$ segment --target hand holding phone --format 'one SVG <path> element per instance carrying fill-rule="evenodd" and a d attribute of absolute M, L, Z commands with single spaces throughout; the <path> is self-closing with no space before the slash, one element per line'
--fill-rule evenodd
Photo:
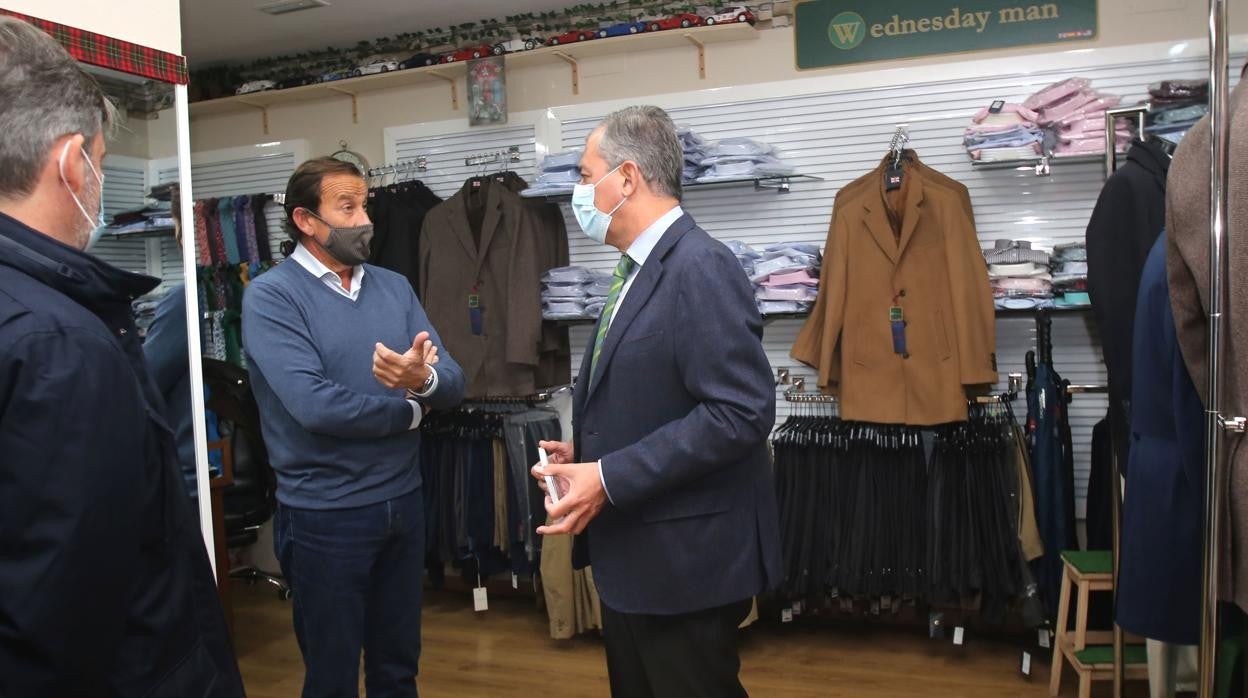
<path fill-rule="evenodd" d="M 546 474 L 545 479 L 547 486 L 547 491 L 551 499 L 552 503 L 558 503 L 560 496 L 557 484 L 556 479 L 553 475 Z M 539 447 L 538 452 L 540 463 L 544 472 L 549 463 L 549 458 L 545 449 Z"/>

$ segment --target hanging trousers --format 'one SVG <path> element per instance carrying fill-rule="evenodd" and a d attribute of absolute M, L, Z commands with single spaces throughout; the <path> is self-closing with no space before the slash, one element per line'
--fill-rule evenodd
<path fill-rule="evenodd" d="M 692 613 L 669 616 L 619 613 L 602 604 L 601 610 L 612 698 L 731 698 L 748 696 L 739 679 L 738 628 L 752 608 L 752 598 L 727 605 Z"/>

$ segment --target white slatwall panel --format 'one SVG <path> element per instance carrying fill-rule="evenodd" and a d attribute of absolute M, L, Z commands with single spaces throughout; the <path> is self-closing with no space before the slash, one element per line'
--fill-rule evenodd
<path fill-rule="evenodd" d="M 288 181 L 297 164 L 293 153 L 282 154 L 192 165 L 193 194 L 197 199 L 284 192 Z M 287 238 L 282 226 L 286 216 L 280 205 L 268 202 L 265 211 L 273 260 L 281 259 L 278 245 Z M 176 248 L 162 246 L 162 268 L 165 274 L 176 273 L 181 279 L 181 263 Z M 159 183 L 173 182 L 178 180 L 178 171 L 175 167 L 158 170 Z"/>
<path fill-rule="evenodd" d="M 910 144 L 926 164 L 964 183 L 971 192 L 980 240 L 986 248 L 997 238 L 1026 239 L 1043 248 L 1081 240 L 1104 179 L 1100 163 L 1057 163 L 1048 179 L 1012 170 L 974 170 L 960 141 L 973 113 L 997 99 L 1019 102 L 1048 84 L 1070 76 L 1067 72 L 1042 71 L 1030 74 L 808 95 L 668 110 L 675 121 L 712 140 L 745 136 L 776 145 L 800 173 L 824 177 L 824 182 L 794 184 L 790 193 L 753 192 L 748 188 L 689 189 L 683 205 L 709 233 L 722 240 L 737 239 L 759 247 L 778 242 L 825 242 L 835 191 L 877 166 L 897 125 L 909 124 Z M 1107 379 L 1090 315 L 1075 312 L 1054 319 L 1054 361 L 1059 372 L 1076 384 L 1105 384 Z M 1148 83 L 1161 79 L 1198 79 L 1208 76 L 1205 60 L 1088 67 L 1077 74 L 1091 79 L 1096 90 L 1122 95 L 1126 105 L 1145 99 Z M 1071 406 L 1079 516 L 1083 517 L 1092 428 L 1106 413 L 1105 397 L 1081 394 Z M 1034 347 L 1034 319 L 1005 316 L 998 321 L 998 358 L 1002 376 L 1022 371 L 1025 352 Z M 788 356 L 802 323 L 798 319 L 768 322 L 764 346 L 774 367 L 787 367 L 813 387 L 813 373 Z M 618 260 L 618 252 L 585 239 L 565 205 L 572 263 L 608 272 Z M 563 122 L 563 149 L 580 148 L 598 118 Z M 590 337 L 587 330 L 572 332 L 574 363 Z M 787 417 L 791 407 L 783 400 L 778 387 L 778 420 Z M 1235 59 L 1233 74 L 1238 75 L 1243 58 Z"/>
<path fill-rule="evenodd" d="M 105 219 L 109 222 L 116 213 L 143 207 L 146 190 L 146 181 L 144 169 L 119 165 L 106 159 L 103 169 L 104 185 L 102 194 Z M 92 254 L 112 265 L 133 272 L 148 273 L 146 243 L 141 239 L 117 239 L 104 237 L 90 249 Z"/>
<path fill-rule="evenodd" d="M 401 139 L 396 142 L 396 157 L 399 162 L 405 162 L 423 156 L 427 159 L 427 170 L 414 175 L 434 192 L 444 199 L 449 198 L 461 188 L 467 178 L 484 171 L 493 172 L 505 169 L 516 173 L 531 182 L 536 171 L 535 154 L 535 129 L 531 126 L 515 126 L 496 129 L 475 129 L 448 135 Z M 465 159 L 476 154 L 508 150 L 512 145 L 520 149 L 520 162 L 512 162 L 504 154 L 499 162 L 480 166 L 465 166 Z"/>

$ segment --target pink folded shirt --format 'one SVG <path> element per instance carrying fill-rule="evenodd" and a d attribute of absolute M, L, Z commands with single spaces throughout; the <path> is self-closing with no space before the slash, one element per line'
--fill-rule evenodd
<path fill-rule="evenodd" d="M 774 274 L 766 281 L 761 285 L 770 287 L 796 285 L 818 286 L 819 280 L 812 276 L 805 270 L 800 271 L 780 274 Z"/>
<path fill-rule="evenodd" d="M 1090 84 L 1089 79 L 1074 77 L 1055 83 L 1041 90 L 1024 101 L 1023 106 L 1028 109 L 1036 111 L 1066 99 L 1075 94 L 1088 88 Z"/>
<path fill-rule="evenodd" d="M 1028 122 L 1026 121 L 1034 122 L 1038 119 L 1038 115 L 1034 110 L 1018 104 L 1007 104 L 996 114 L 991 113 L 988 107 L 982 108 L 972 117 L 972 121 L 977 124 L 981 124 L 993 117 L 997 117 L 1005 115 L 1007 118 L 1011 115 L 1018 117 L 1013 123 Z"/>
<path fill-rule="evenodd" d="M 1122 100 L 1121 96 L 1115 95 L 1107 95 L 1101 94 L 1094 100 L 1075 110 L 1066 113 L 1059 117 L 1052 118 L 1054 122 L 1064 124 L 1098 116 L 1103 120 L 1107 110 L 1120 104 Z M 1047 110 L 1045 118 L 1049 118 L 1051 114 Z"/>
<path fill-rule="evenodd" d="M 1038 130 L 1039 126 L 1035 123 L 1030 121 L 1020 121 L 1015 123 L 1009 124 L 978 125 L 966 128 L 964 132 L 964 136 L 981 136 L 1009 132 L 1019 128 L 1031 130 Z"/>

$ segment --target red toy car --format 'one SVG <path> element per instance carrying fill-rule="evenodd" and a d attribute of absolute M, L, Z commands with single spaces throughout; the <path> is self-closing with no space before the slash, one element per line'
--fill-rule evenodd
<path fill-rule="evenodd" d="M 703 18 L 698 15 L 689 13 L 679 13 L 663 19 L 654 20 L 649 23 L 649 32 L 679 28 L 688 28 L 694 26 L 700 26 L 704 24 Z"/>
<path fill-rule="evenodd" d="M 546 45 L 553 46 L 595 39 L 597 36 L 597 32 L 593 30 L 575 30 L 551 38 L 547 40 Z"/>
<path fill-rule="evenodd" d="M 501 45 L 480 45 L 460 49 L 449 53 L 442 54 L 438 62 L 443 64 L 469 60 L 491 55 L 501 55 L 504 51 Z"/>

